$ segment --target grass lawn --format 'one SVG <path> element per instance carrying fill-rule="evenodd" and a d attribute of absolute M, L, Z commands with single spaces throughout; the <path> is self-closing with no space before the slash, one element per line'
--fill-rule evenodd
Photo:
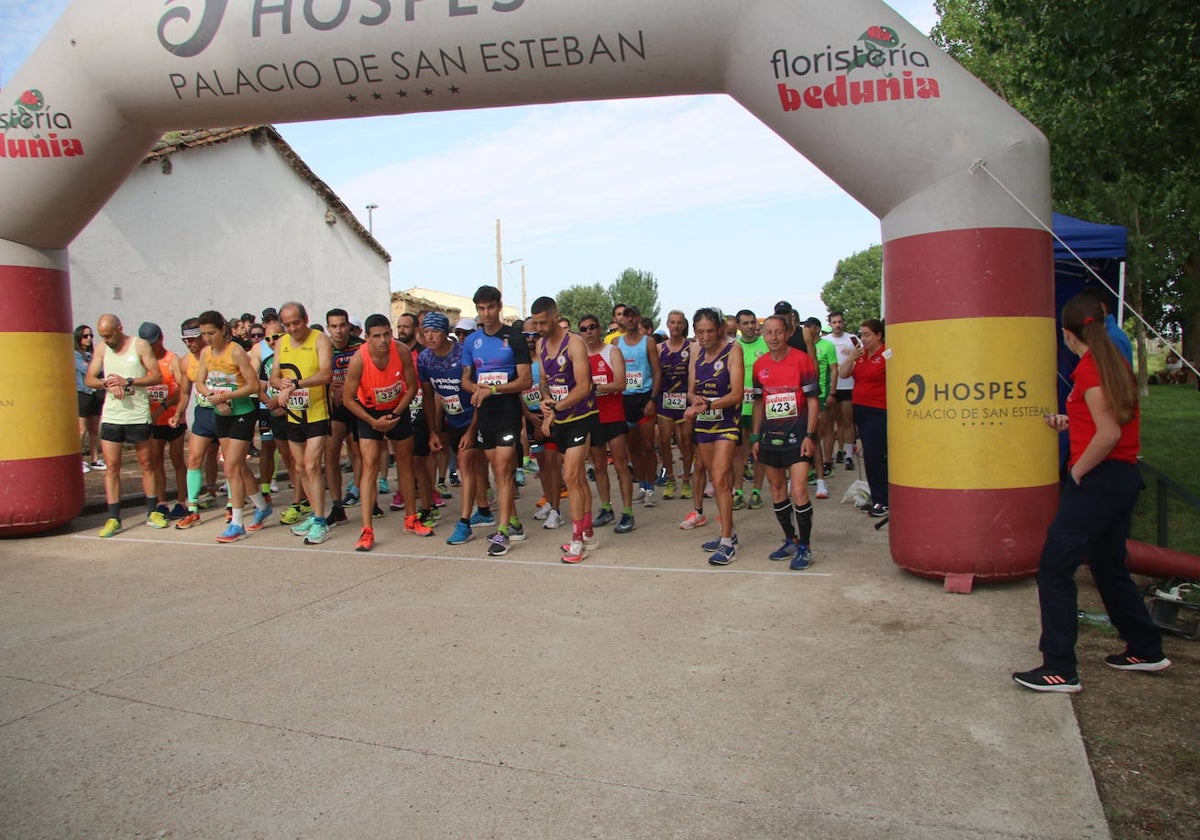
<path fill-rule="evenodd" d="M 1151 386 L 1149 396 L 1141 403 L 1141 455 L 1144 463 L 1164 474 L 1196 497 L 1200 497 L 1200 446 L 1195 435 L 1200 434 L 1200 392 L 1193 387 L 1178 385 Z M 1168 547 L 1200 555 L 1200 511 L 1169 492 Z M 1156 511 L 1158 488 L 1151 475 L 1146 475 L 1147 489 L 1142 495 L 1135 511 L 1133 538 L 1152 543 L 1157 543 Z"/>

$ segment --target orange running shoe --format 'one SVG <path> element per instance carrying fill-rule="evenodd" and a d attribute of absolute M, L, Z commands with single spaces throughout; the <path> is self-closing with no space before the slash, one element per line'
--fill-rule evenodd
<path fill-rule="evenodd" d="M 189 513 L 181 519 L 177 521 L 175 527 L 180 530 L 186 530 L 201 523 L 201 518 L 198 512 L 194 511 L 189 511 Z"/>
<path fill-rule="evenodd" d="M 370 527 L 364 527 L 361 532 L 359 539 L 355 546 L 355 551 L 366 552 L 372 550 L 374 543 L 374 530 Z"/>
<path fill-rule="evenodd" d="M 410 533 L 424 537 L 429 537 L 434 535 L 434 530 L 421 522 L 419 515 L 414 515 L 406 516 L 404 531 Z"/>

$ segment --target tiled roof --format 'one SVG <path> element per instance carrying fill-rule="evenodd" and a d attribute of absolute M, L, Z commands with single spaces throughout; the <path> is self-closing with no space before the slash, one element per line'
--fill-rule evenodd
<path fill-rule="evenodd" d="M 300 176 L 306 180 L 328 205 L 366 244 L 386 261 L 391 262 L 391 256 L 328 185 L 320 179 L 271 125 L 252 125 L 240 127 L 170 132 L 164 135 L 147 155 L 144 162 L 148 163 L 158 161 L 188 149 L 219 144 L 230 140 L 248 136 L 258 145 L 268 141 Z"/>

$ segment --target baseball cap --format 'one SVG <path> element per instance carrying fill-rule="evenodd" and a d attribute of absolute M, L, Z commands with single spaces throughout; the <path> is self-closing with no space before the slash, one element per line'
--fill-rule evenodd
<path fill-rule="evenodd" d="M 138 332 L 139 338 L 151 343 L 157 342 L 162 339 L 162 332 L 160 327 L 156 324 L 152 322 L 143 322 L 140 326 Z"/>
<path fill-rule="evenodd" d="M 349 317 L 348 320 L 349 325 L 358 329 L 361 330 L 363 329 L 363 321 L 356 317 Z"/>
<path fill-rule="evenodd" d="M 467 317 L 464 317 L 459 320 L 455 326 L 455 330 L 473 331 L 478 327 L 475 319 Z"/>
<path fill-rule="evenodd" d="M 791 314 L 794 310 L 791 304 L 787 300 L 782 300 L 775 304 L 774 309 L 774 314 L 781 315 Z"/>

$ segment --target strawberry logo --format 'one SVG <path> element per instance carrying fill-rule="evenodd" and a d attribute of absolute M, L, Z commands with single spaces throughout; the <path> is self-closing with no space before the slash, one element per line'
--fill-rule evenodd
<path fill-rule="evenodd" d="M 18 99 L 16 104 L 25 109 L 34 111 L 39 110 L 43 107 L 45 101 L 43 95 L 39 90 L 33 89 L 28 89 Z"/>
<path fill-rule="evenodd" d="M 890 47 L 897 46 L 900 41 L 898 34 L 895 30 L 889 27 L 880 25 L 876 25 L 868 28 L 858 39 L 869 43 L 875 44 L 881 47 Z"/>

